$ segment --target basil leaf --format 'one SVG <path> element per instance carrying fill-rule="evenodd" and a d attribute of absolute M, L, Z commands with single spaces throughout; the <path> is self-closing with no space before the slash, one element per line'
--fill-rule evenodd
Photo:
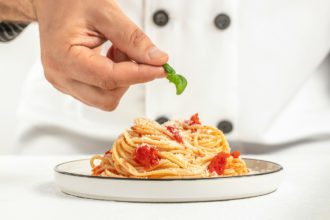
<path fill-rule="evenodd" d="M 182 75 L 176 74 L 176 71 L 167 63 L 163 65 L 164 70 L 167 72 L 167 78 L 171 83 L 175 84 L 176 88 L 176 94 L 178 95 L 182 94 L 185 89 L 187 85 L 187 80 Z"/>
<path fill-rule="evenodd" d="M 187 85 L 187 81 L 182 75 L 174 74 L 168 74 L 167 78 L 171 83 L 175 84 L 176 88 L 176 94 L 178 95 L 182 94 L 185 89 Z"/>
<path fill-rule="evenodd" d="M 174 69 L 167 63 L 163 65 L 163 67 L 168 74 L 175 74 L 176 73 Z"/>

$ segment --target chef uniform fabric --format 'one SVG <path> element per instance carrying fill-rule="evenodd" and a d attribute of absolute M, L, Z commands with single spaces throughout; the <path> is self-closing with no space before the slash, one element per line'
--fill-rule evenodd
<path fill-rule="evenodd" d="M 209 0 L 205 1 L 195 0 L 120 0 L 118 2 L 126 14 L 139 26 L 143 29 L 158 46 L 169 54 L 171 65 L 188 80 L 188 87 L 182 95 L 176 96 L 174 87 L 165 80 L 158 80 L 142 85 L 132 86 L 122 100 L 118 108 L 113 112 L 105 112 L 84 105 L 70 97 L 59 93 L 45 81 L 40 62 L 35 65 L 26 82 L 23 96 L 19 111 L 21 122 L 18 137 L 19 152 L 31 153 L 50 152 L 59 153 L 72 152 L 81 153 L 100 152 L 100 144 L 106 149 L 123 130 L 131 126 L 133 119 L 141 116 L 153 119 L 166 119 L 187 118 L 191 115 L 198 112 L 203 123 L 216 126 L 225 132 L 229 140 L 244 143 L 257 143 L 265 146 L 289 143 L 307 137 L 330 137 L 330 60 L 329 56 L 330 46 L 330 0 L 316 0 L 312 2 L 307 0 L 271 0 L 267 1 Z"/>
<path fill-rule="evenodd" d="M 16 38 L 24 29 L 28 24 L 22 23 L 1 22 L 0 22 L 0 42 L 8 42 Z"/>

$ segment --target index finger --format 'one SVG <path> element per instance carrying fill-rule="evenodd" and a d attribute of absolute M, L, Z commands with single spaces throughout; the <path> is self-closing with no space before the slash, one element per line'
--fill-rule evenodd
<path fill-rule="evenodd" d="M 138 64 L 134 62 L 130 61 L 125 61 L 127 62 L 115 63 L 113 64 L 113 68 L 111 76 L 112 80 L 116 87 L 127 86 L 135 84 L 145 83 L 153 80 L 158 78 L 162 78 L 166 76 L 166 74 L 163 68 L 164 67 L 158 67 L 142 64 Z"/>
<path fill-rule="evenodd" d="M 80 46 L 73 52 L 72 63 L 72 69 L 70 77 L 75 80 L 80 81 L 84 83 L 96 86 L 100 88 L 109 90 L 114 89 L 120 87 L 125 87 L 130 85 L 148 82 L 153 80 L 157 78 L 161 78 L 166 76 L 165 70 L 161 67 L 157 67 L 149 65 L 142 64 L 138 64 L 132 61 L 127 61 L 118 63 L 114 63 L 113 61 L 108 58 L 101 55 L 85 47 Z"/>

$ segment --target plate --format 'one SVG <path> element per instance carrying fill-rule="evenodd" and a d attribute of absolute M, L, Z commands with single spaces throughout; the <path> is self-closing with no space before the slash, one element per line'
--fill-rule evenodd
<path fill-rule="evenodd" d="M 99 177 L 90 175 L 91 171 L 89 159 L 78 160 L 62 163 L 55 167 L 55 181 L 62 192 L 79 197 L 95 199 L 122 201 L 141 202 L 180 202 L 209 201 L 238 199 L 259 196 L 267 194 L 276 191 L 283 178 L 283 168 L 281 165 L 268 161 L 253 159 L 243 158 L 251 172 L 247 175 L 227 177 L 204 178 L 182 179 L 147 179 L 125 178 Z"/>

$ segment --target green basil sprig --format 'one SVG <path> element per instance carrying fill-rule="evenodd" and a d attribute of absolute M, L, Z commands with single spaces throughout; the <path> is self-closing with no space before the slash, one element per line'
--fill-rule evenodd
<path fill-rule="evenodd" d="M 172 83 L 175 84 L 176 88 L 176 94 L 178 95 L 182 94 L 185 89 L 187 85 L 187 80 L 182 75 L 176 74 L 176 71 L 167 63 L 163 65 L 164 70 L 167 72 L 167 78 L 171 84 Z"/>

